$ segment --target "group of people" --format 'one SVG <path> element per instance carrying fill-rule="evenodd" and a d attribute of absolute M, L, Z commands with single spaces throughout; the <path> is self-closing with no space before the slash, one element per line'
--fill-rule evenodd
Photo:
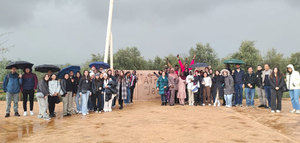
<path fill-rule="evenodd" d="M 51 72 L 44 75 L 42 79 L 39 82 L 36 74 L 32 73 L 31 68 L 25 68 L 23 75 L 17 73 L 17 68 L 13 67 L 8 75 L 6 75 L 3 84 L 3 89 L 6 94 L 6 113 L 5 117 L 10 117 L 11 102 L 13 99 L 15 116 L 20 116 L 18 109 L 19 94 L 21 91 L 23 99 L 24 116 L 27 116 L 27 102 L 29 96 L 30 106 L 30 115 L 33 116 L 34 96 L 35 94 L 39 105 L 39 111 L 38 118 L 49 120 L 56 116 L 55 105 L 61 102 L 63 103 L 63 116 L 70 116 L 74 114 L 81 114 L 85 116 L 91 112 L 101 113 L 102 112 L 111 112 L 116 105 L 118 100 L 119 109 L 123 109 L 124 105 L 122 104 L 128 105 L 133 103 L 133 98 L 135 86 L 138 79 L 136 75 L 136 71 L 127 71 L 126 73 L 122 70 L 118 71 L 118 70 L 113 71 L 112 69 L 105 70 L 101 68 L 97 69 L 93 66 L 90 71 L 86 70 L 81 74 L 80 71 L 76 72 L 71 71 L 58 79 L 58 75 Z"/>
<path fill-rule="evenodd" d="M 158 74 L 154 73 L 158 78 L 156 87 L 161 97 L 162 106 L 166 106 L 168 102 L 170 106 L 174 106 L 177 103 L 181 105 L 187 104 L 191 106 L 195 106 L 199 105 L 206 106 L 221 106 L 221 101 L 223 100 L 222 105 L 228 107 L 236 106 L 237 107 L 242 107 L 243 97 L 246 99 L 246 106 L 254 107 L 254 99 L 255 93 L 257 93 L 260 103 L 258 107 L 271 109 L 271 112 L 281 112 L 282 97 L 284 92 L 289 92 L 293 109 L 289 112 L 294 113 L 300 113 L 299 97 L 300 93 L 300 77 L 299 72 L 295 70 L 292 64 L 287 66 L 286 76 L 284 76 L 277 66 L 272 69 L 271 70 L 269 65 L 265 63 L 264 70 L 262 66 L 257 66 L 257 72 L 254 71 L 253 67 L 248 67 L 247 72 L 243 71 L 238 63 L 234 70 L 224 69 L 220 71 L 216 70 L 214 71 L 209 65 L 203 69 L 197 69 L 193 70 L 190 66 L 194 64 L 195 55 L 190 64 L 186 63 L 182 63 L 178 55 L 177 57 L 179 65 L 177 65 L 173 68 L 169 62 L 168 65 L 164 70 L 160 70 Z"/>

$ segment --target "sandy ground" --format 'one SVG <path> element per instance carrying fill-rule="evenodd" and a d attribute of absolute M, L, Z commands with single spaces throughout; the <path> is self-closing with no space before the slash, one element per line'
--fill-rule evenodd
<path fill-rule="evenodd" d="M 77 115 L 70 117 L 62 118 L 60 114 L 62 113 L 61 103 L 56 110 L 59 115 L 57 118 L 50 121 L 46 121 L 38 119 L 34 116 L 4 118 L 5 108 L 5 102 L 0 102 L 0 142 L 28 142 L 32 143 L 37 142 L 98 142 L 108 143 L 113 142 L 152 142 L 156 143 L 161 142 L 174 142 L 185 143 L 190 142 L 194 143 L 201 142 L 300 142 L 300 115 L 292 114 L 288 112 L 291 107 L 290 100 L 283 100 L 283 112 L 279 114 L 270 113 L 270 111 L 265 109 L 241 107 L 228 109 L 224 107 L 203 107 L 179 106 L 181 105 L 162 107 L 159 101 L 135 102 L 135 104 L 128 106 L 123 110 L 115 109 L 114 112 L 98 114 L 94 113 L 84 117 Z M 23 104 L 19 101 L 19 106 L 20 114 L 23 114 L 21 106 Z M 35 113 L 37 113 L 37 106 L 35 106 Z"/>

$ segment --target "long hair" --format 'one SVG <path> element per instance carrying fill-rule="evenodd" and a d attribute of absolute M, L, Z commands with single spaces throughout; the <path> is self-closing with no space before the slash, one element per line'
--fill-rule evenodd
<path fill-rule="evenodd" d="M 118 81 L 122 81 L 125 77 L 124 71 L 122 70 L 120 71 L 118 72 L 120 72 L 118 77 Z M 121 75 L 122 72 L 122 77 Z"/>
<path fill-rule="evenodd" d="M 271 79 L 275 78 L 275 74 L 274 69 L 276 68 L 278 71 L 276 75 L 277 75 L 277 78 L 278 76 L 281 80 L 282 76 L 282 73 L 281 73 L 279 68 L 278 67 L 274 67 L 273 70 L 273 71 L 270 76 L 270 78 L 273 78 Z"/>
<path fill-rule="evenodd" d="M 82 78 L 89 80 L 90 80 L 90 78 L 89 71 L 88 70 L 84 70 L 82 76 Z M 87 78 L 84 74 L 85 72 L 89 72 L 88 73 Z"/>

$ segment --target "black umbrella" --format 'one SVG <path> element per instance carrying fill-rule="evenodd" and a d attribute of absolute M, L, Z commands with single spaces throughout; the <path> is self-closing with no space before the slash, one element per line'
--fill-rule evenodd
<path fill-rule="evenodd" d="M 53 72 L 57 72 L 60 71 L 60 68 L 54 65 L 50 65 L 44 64 L 45 65 L 40 65 L 35 67 L 35 71 L 37 71 L 43 73 L 48 73 L 49 71 Z"/>
<path fill-rule="evenodd" d="M 6 67 L 6 69 L 12 69 L 14 67 L 18 69 L 32 68 L 33 65 L 35 65 L 29 62 L 23 61 L 16 61 L 14 62 L 10 62 Z"/>

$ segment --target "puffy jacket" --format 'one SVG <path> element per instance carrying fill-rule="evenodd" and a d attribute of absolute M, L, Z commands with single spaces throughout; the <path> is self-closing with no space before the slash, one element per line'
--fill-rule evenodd
<path fill-rule="evenodd" d="M 291 64 L 290 63 L 287 67 L 287 68 L 291 68 L 292 69 L 292 73 L 291 74 L 287 73 L 286 77 L 287 83 L 286 81 L 287 87 L 289 90 L 300 89 L 300 75 L 298 71 L 295 71 L 294 66 Z"/>
<path fill-rule="evenodd" d="M 22 83 L 22 79 L 21 79 L 17 76 L 20 76 L 16 73 L 12 74 L 13 73 L 10 73 L 6 76 L 5 77 L 3 83 L 3 88 L 4 92 L 8 92 L 9 93 L 15 94 L 20 92 L 20 88 Z"/>
<path fill-rule="evenodd" d="M 22 85 L 21 87 L 23 91 L 23 89 L 26 90 L 30 90 L 35 89 L 37 88 L 38 80 L 36 75 L 32 73 L 26 73 L 22 75 Z"/>
<path fill-rule="evenodd" d="M 226 69 L 223 69 L 221 72 L 221 73 L 224 77 L 224 84 L 225 82 L 224 89 L 224 95 L 230 95 L 234 93 L 234 81 L 231 75 L 230 76 L 230 72 Z M 224 72 L 227 72 L 228 75 L 226 76 L 223 75 Z"/>

